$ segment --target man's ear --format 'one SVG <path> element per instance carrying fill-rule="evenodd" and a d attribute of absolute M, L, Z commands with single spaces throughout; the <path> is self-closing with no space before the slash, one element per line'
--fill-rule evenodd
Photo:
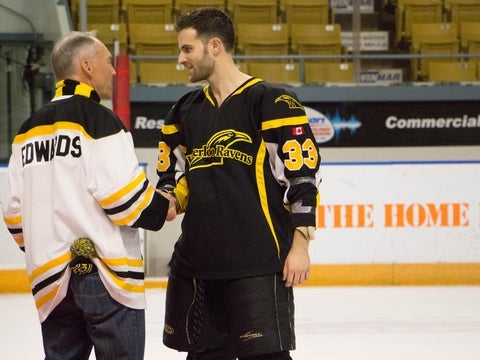
<path fill-rule="evenodd" d="M 215 37 L 210 40 L 210 45 L 214 54 L 217 54 L 220 49 L 222 48 L 223 44 L 221 40 L 217 37 Z"/>
<path fill-rule="evenodd" d="M 88 60 L 85 59 L 80 62 L 81 67 L 83 71 L 89 74 L 91 73 L 91 67 Z"/>

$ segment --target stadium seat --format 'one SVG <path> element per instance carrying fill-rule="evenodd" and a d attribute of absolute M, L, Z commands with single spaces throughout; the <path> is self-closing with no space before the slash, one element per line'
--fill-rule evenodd
<path fill-rule="evenodd" d="M 339 24 L 291 24 L 289 27 L 291 49 L 293 53 L 303 55 L 340 55 L 344 52 L 341 43 L 341 32 Z M 327 60 L 328 61 L 334 61 L 331 59 Z"/>
<path fill-rule="evenodd" d="M 247 55 L 287 55 L 289 47 L 289 34 L 287 25 L 275 24 L 257 24 L 240 23 L 236 25 L 237 39 L 237 44 L 238 52 Z"/>
<path fill-rule="evenodd" d="M 101 40 L 108 48 L 113 55 L 115 52 L 115 42 L 118 41 L 119 50 L 119 54 L 126 54 L 128 51 L 128 39 L 127 28 L 125 23 L 114 24 L 98 23 L 88 23 L 88 30 L 97 30 L 97 38 Z"/>
<path fill-rule="evenodd" d="M 139 55 L 178 55 L 179 51 L 178 47 L 177 36 L 173 24 L 147 23 L 129 23 L 128 27 L 129 29 L 130 42 L 129 46 L 132 53 Z"/>
<path fill-rule="evenodd" d="M 203 7 L 207 6 L 219 8 L 225 11 L 226 7 L 225 4 L 225 0 L 209 0 L 211 1 L 205 0 L 175 0 L 175 7 L 177 14 L 181 14 L 186 13 L 191 11 L 195 8 Z"/>
<path fill-rule="evenodd" d="M 447 21 L 457 25 L 459 31 L 461 22 L 480 22 L 480 0 L 444 0 L 444 5 L 446 13 L 446 19 Z"/>
<path fill-rule="evenodd" d="M 86 2 L 87 10 L 87 23 L 120 23 L 120 0 L 89 0 Z M 79 0 L 72 0 L 70 8 L 72 15 L 72 19 L 74 26 L 78 28 L 79 14 Z"/>
<path fill-rule="evenodd" d="M 404 40 L 410 41 L 412 33 L 412 24 L 419 23 L 427 23 L 442 22 L 443 12 L 443 5 L 442 0 L 397 0 L 396 17 L 396 38 L 397 42 Z"/>
<path fill-rule="evenodd" d="M 300 75 L 300 71 L 299 64 L 294 62 L 272 61 L 248 61 L 247 63 L 248 69 L 247 73 L 251 75 L 265 80 L 272 83 L 297 84 L 301 82 Z"/>
<path fill-rule="evenodd" d="M 325 24 L 332 23 L 333 15 L 333 9 L 329 8 L 329 0 L 279 0 L 279 11 L 282 22 L 289 24 L 306 24 L 310 23 L 315 24 Z"/>
<path fill-rule="evenodd" d="M 176 33 L 173 24 L 134 23 L 129 24 L 130 43 L 129 45 L 131 53 L 137 55 L 178 55 L 179 52 Z M 145 83 L 179 83 L 188 81 L 188 76 L 187 72 L 180 69 L 175 60 L 157 60 L 135 59 L 134 64 L 138 81 Z"/>
<path fill-rule="evenodd" d="M 173 0 L 122 0 L 122 7 L 127 23 L 173 23 Z"/>
<path fill-rule="evenodd" d="M 473 54 L 480 53 L 480 17 L 478 22 L 464 22 L 460 23 L 460 40 L 461 48 L 463 52 Z"/>
<path fill-rule="evenodd" d="M 183 66 L 172 60 L 164 61 L 142 61 L 137 64 L 138 81 L 145 84 L 172 84 L 185 83 L 189 82 L 188 77 L 188 73 Z"/>
<path fill-rule="evenodd" d="M 418 23 L 412 25 L 412 43 L 410 53 L 418 55 L 425 55 L 458 54 L 460 49 L 459 44 L 457 28 L 449 23 Z M 425 80 L 428 76 L 428 63 L 432 61 L 432 57 L 419 58 L 421 59 L 414 58 L 411 62 L 411 68 L 412 80 Z M 444 59 L 435 58 L 434 61 L 443 62 L 457 62 L 458 58 L 442 58 Z"/>
<path fill-rule="evenodd" d="M 278 23 L 278 7 L 277 0 L 227 0 L 227 8 L 236 24 L 243 23 Z"/>
<path fill-rule="evenodd" d="M 475 62 L 458 61 L 452 62 L 444 62 L 432 61 L 429 63 L 428 76 L 428 80 L 432 82 L 473 82 L 478 80 L 476 72 L 476 66 Z"/>
<path fill-rule="evenodd" d="M 354 71 L 352 63 L 324 62 L 310 62 L 305 64 L 305 83 L 354 83 Z"/>

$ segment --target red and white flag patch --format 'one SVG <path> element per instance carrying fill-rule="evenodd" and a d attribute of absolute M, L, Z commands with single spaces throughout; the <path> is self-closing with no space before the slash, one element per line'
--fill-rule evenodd
<path fill-rule="evenodd" d="M 305 132 L 303 126 L 299 126 L 297 127 L 293 127 L 292 130 L 292 134 L 295 136 L 299 135 L 303 135 Z"/>

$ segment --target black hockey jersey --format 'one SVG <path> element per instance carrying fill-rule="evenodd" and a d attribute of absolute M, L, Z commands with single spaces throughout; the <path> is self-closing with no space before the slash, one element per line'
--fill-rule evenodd
<path fill-rule="evenodd" d="M 320 156 L 303 107 L 294 94 L 271 85 L 257 78 L 251 78 L 236 90 L 218 107 L 208 87 L 191 92 L 180 99 L 166 117 L 159 144 L 159 156 L 157 166 L 159 177 L 158 188 L 174 187 L 180 205 L 185 212 L 182 224 L 182 235 L 176 244 L 171 262 L 172 269 L 184 275 L 211 279 L 253 276 L 282 271 L 284 262 L 291 245 L 295 226 L 315 226 L 315 213 L 318 201 L 317 177 L 319 169 Z"/>

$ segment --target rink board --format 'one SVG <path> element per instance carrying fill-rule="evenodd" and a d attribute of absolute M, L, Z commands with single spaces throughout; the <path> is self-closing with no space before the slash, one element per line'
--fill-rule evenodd
<path fill-rule="evenodd" d="M 480 181 L 480 163 L 475 161 L 465 162 L 437 162 L 373 163 L 325 163 L 322 170 L 321 204 L 317 210 L 317 227 L 315 240 L 311 242 L 310 249 L 312 266 L 310 279 L 306 285 L 421 285 L 480 284 L 480 211 L 480 199 L 478 185 Z M 16 247 L 2 223 L 0 227 L 0 292 L 29 291 L 26 272 L 23 266 L 23 254 Z M 146 278 L 146 287 L 164 287 L 167 283 L 165 278 Z M 0 168 L 0 181 L 5 178 L 4 168 Z"/>

